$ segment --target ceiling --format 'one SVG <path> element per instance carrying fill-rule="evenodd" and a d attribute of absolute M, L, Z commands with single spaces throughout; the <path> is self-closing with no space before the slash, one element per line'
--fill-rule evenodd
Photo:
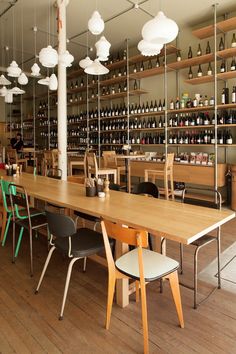
<path fill-rule="evenodd" d="M 67 37 L 72 40 L 68 43 L 68 49 L 75 57 L 77 61 L 86 54 L 86 46 L 87 40 L 90 47 L 94 47 L 96 41 L 96 37 L 90 34 L 86 35 L 87 23 L 93 11 L 97 8 L 106 23 L 104 34 L 111 43 L 114 51 L 118 50 L 124 46 L 124 40 L 128 37 L 132 46 L 141 39 L 141 30 L 144 23 L 151 18 L 147 13 L 155 15 L 161 7 L 167 16 L 175 20 L 180 27 L 195 26 L 213 18 L 212 4 L 213 0 L 200 0 L 196 1 L 190 0 L 113 0 L 70 0 L 67 10 Z M 1 49 L 5 46 L 9 47 L 9 51 L 1 50 L 1 65 L 7 66 L 14 56 L 18 63 L 24 62 L 24 70 L 29 70 L 34 60 L 34 33 L 32 29 L 35 24 L 38 28 L 37 37 L 37 52 L 49 42 L 53 45 L 57 44 L 56 23 L 56 15 L 55 0 L 0 0 L 0 14 L 12 6 L 4 15 L 0 17 L 0 39 Z M 235 0 L 216 0 L 219 4 L 217 10 L 219 15 L 236 11 Z M 134 8 L 135 3 L 139 4 L 139 9 Z M 49 30 L 50 25 L 50 40 L 47 34 Z M 22 42 L 23 44 L 23 58 L 22 55 Z M 92 55 L 95 56 L 95 50 Z"/>

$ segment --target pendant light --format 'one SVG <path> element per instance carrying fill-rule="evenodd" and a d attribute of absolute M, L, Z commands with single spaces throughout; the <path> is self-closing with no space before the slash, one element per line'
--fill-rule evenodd
<path fill-rule="evenodd" d="M 13 103 L 13 94 L 12 93 L 8 91 L 5 96 L 5 100 L 4 98 L 5 103 Z"/>
<path fill-rule="evenodd" d="M 11 89 L 7 91 L 11 93 L 14 95 L 20 95 L 25 93 L 25 91 L 16 86 Z"/>
<path fill-rule="evenodd" d="M 73 60 L 74 62 L 74 56 L 72 54 L 71 55 L 67 49 L 66 51 L 59 56 L 59 60 L 60 64 L 64 67 L 71 67 L 72 65 Z"/>
<path fill-rule="evenodd" d="M 16 62 L 16 61 L 13 60 L 10 65 L 7 69 L 7 75 L 11 77 L 14 77 L 18 78 L 20 76 L 21 72 L 21 70 Z"/>
<path fill-rule="evenodd" d="M 54 68 L 58 63 L 58 54 L 56 50 L 50 45 L 49 44 L 46 48 L 42 48 L 39 54 L 39 61 L 44 67 L 49 68 Z"/>
<path fill-rule="evenodd" d="M 85 56 L 87 57 L 81 60 L 80 61 L 79 63 L 80 67 L 84 69 L 91 65 L 93 62 L 90 58 L 89 56 Z"/>
<path fill-rule="evenodd" d="M 40 68 L 38 64 L 36 63 L 35 62 L 31 68 L 31 76 L 36 77 L 40 76 Z"/>
<path fill-rule="evenodd" d="M 163 47 L 163 45 L 162 44 L 158 45 L 159 44 L 153 44 L 144 40 L 141 40 L 138 44 L 138 48 L 142 55 L 147 56 L 149 56 L 158 55 Z"/>
<path fill-rule="evenodd" d="M 49 80 L 50 80 L 48 76 L 47 77 L 39 80 L 38 83 L 39 84 L 47 86 L 49 85 Z"/>
<path fill-rule="evenodd" d="M 4 97 L 8 92 L 7 88 L 5 87 L 7 86 L 3 86 L 0 90 L 0 96 Z"/>
<path fill-rule="evenodd" d="M 105 37 L 106 36 L 102 36 L 95 44 L 96 49 L 97 53 L 97 56 L 100 61 L 106 61 L 108 60 L 109 52 L 111 46 L 110 42 L 107 41 Z"/>
<path fill-rule="evenodd" d="M 109 71 L 105 66 L 101 64 L 98 58 L 91 62 L 93 63 L 84 69 L 85 73 L 92 75 L 103 75 L 108 73 Z"/>
<path fill-rule="evenodd" d="M 6 86 L 11 84 L 11 82 L 2 74 L 0 77 L 0 85 Z"/>
<path fill-rule="evenodd" d="M 53 75 L 52 73 L 49 79 L 49 89 L 52 90 L 57 90 L 58 86 L 58 81 L 56 76 L 53 72 Z"/>
<path fill-rule="evenodd" d="M 177 37 L 178 33 L 179 30 L 177 25 L 176 22 L 165 16 L 165 14 L 161 11 L 159 11 L 156 17 L 150 20 L 144 25 L 142 29 L 142 33 L 143 39 L 151 43 L 156 44 L 164 44 L 168 43 L 172 41 Z"/>
<path fill-rule="evenodd" d="M 105 25 L 103 19 L 102 20 L 101 16 L 97 10 L 95 11 L 94 11 L 91 17 L 88 22 L 88 28 L 91 33 L 95 35 L 98 35 L 102 33 L 104 29 Z"/>
<path fill-rule="evenodd" d="M 23 71 L 18 78 L 18 83 L 21 85 L 27 85 L 28 83 L 28 79 L 25 73 Z"/>

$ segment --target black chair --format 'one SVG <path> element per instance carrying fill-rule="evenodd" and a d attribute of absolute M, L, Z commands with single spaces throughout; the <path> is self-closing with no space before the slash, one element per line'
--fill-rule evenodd
<path fill-rule="evenodd" d="M 159 192 L 157 187 L 154 183 L 148 182 L 141 182 L 136 186 L 134 190 L 134 194 L 141 194 L 149 196 L 156 198 L 159 198 Z M 153 250 L 151 235 L 149 233 L 148 235 L 148 239 L 150 250 Z"/>
<path fill-rule="evenodd" d="M 33 277 L 33 258 L 32 239 L 32 235 L 33 231 L 36 231 L 41 228 L 47 226 L 47 220 L 44 212 L 29 206 L 28 196 L 26 191 L 24 187 L 19 185 L 13 184 L 9 184 L 9 192 L 12 212 L 13 222 L 13 255 L 12 262 L 15 263 L 15 259 L 18 253 L 19 248 L 24 229 L 26 229 L 29 231 L 30 249 L 30 273 Z M 17 225 L 21 227 L 20 232 L 17 244 L 17 248 L 15 250 L 15 226 Z"/>
<path fill-rule="evenodd" d="M 51 249 L 50 249 L 41 274 L 35 293 L 37 294 L 43 279 L 52 255 L 55 249 L 59 250 L 63 255 L 67 255 L 69 259 L 71 259 L 68 267 L 60 315 L 59 320 L 63 320 L 63 314 L 66 300 L 73 266 L 76 261 L 98 253 L 104 250 L 104 243 L 102 234 L 87 228 L 82 228 L 77 231 L 76 224 L 73 219 L 68 216 L 62 214 L 58 214 L 47 211 L 46 212 L 48 223 L 49 231 L 51 235 L 50 240 Z"/>
<path fill-rule="evenodd" d="M 195 241 L 193 241 L 189 246 L 195 246 L 194 259 L 194 275 L 193 286 L 188 285 L 182 282 L 179 283 L 185 287 L 194 291 L 194 309 L 197 309 L 197 306 L 208 299 L 208 298 L 217 288 L 220 289 L 221 287 L 220 250 L 220 241 L 221 231 L 218 227 L 217 236 L 209 235 L 211 234 L 204 235 Z M 217 257 L 218 279 L 218 286 L 213 289 L 208 295 L 198 302 L 198 254 L 201 249 L 209 244 L 214 241 L 215 241 L 217 245 Z M 221 194 L 217 190 L 213 190 L 209 189 L 205 191 L 210 192 L 213 197 L 212 201 L 202 200 L 194 198 L 194 196 L 198 190 L 198 188 L 193 188 L 188 187 L 188 188 L 183 190 L 182 198 L 182 202 L 188 204 L 201 206 L 206 207 L 210 207 L 221 210 L 222 199 Z M 180 244 L 180 274 L 183 274 L 183 244 Z"/>

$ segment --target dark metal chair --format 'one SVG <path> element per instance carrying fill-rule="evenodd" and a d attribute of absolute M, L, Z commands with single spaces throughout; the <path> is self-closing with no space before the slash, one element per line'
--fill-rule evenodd
<path fill-rule="evenodd" d="M 180 282 L 181 285 L 188 288 L 194 291 L 194 310 L 202 303 L 207 300 L 212 293 L 218 288 L 219 290 L 221 287 L 220 250 L 220 243 L 221 231 L 220 226 L 217 230 L 217 235 L 215 236 L 208 234 L 201 237 L 195 241 L 194 241 L 189 245 L 195 246 L 194 259 L 194 273 L 193 286 L 188 285 L 184 283 Z M 217 245 L 217 257 L 218 279 L 218 286 L 213 289 L 208 295 L 198 302 L 198 254 L 201 249 L 209 244 L 214 241 L 215 241 Z M 200 190 L 197 188 L 192 188 L 188 188 L 183 190 L 182 198 L 182 202 L 187 204 L 196 205 L 215 208 L 221 210 L 222 199 L 221 195 L 217 190 L 213 190 L 209 189 L 205 191 L 207 191 L 214 195 L 214 201 L 208 201 L 196 199 L 193 197 L 197 190 Z M 183 248 L 184 248 L 183 244 L 180 244 L 180 274 L 183 274 Z M 162 244 L 166 240 L 162 239 Z"/>
<path fill-rule="evenodd" d="M 24 187 L 19 185 L 13 184 L 9 184 L 9 193 L 11 205 L 12 212 L 13 226 L 13 255 L 12 262 L 15 263 L 15 259 L 18 253 L 19 248 L 24 229 L 26 229 L 29 231 L 30 247 L 30 273 L 33 277 L 33 258 L 32 239 L 32 235 L 33 231 L 36 231 L 41 228 L 47 226 L 47 220 L 45 214 L 41 211 L 37 209 L 33 208 L 29 206 L 28 196 L 26 191 Z M 15 249 L 15 226 L 18 225 L 21 227 L 16 250 Z"/>
<path fill-rule="evenodd" d="M 71 259 L 68 267 L 62 303 L 59 320 L 62 320 L 71 276 L 72 268 L 76 261 L 98 253 L 104 250 L 104 243 L 102 234 L 87 228 L 82 228 L 77 231 L 75 221 L 68 216 L 62 214 L 58 214 L 46 211 L 46 215 L 47 217 L 49 230 L 51 235 L 50 240 L 51 249 L 50 249 L 41 274 L 35 293 L 37 294 L 43 279 L 52 255 L 55 249 L 66 255 Z"/>
<path fill-rule="evenodd" d="M 150 196 L 155 198 L 159 198 L 159 192 L 157 187 L 154 183 L 150 182 L 140 182 L 134 189 L 134 194 L 137 194 Z M 149 233 L 148 236 L 148 241 L 150 249 L 151 250 L 153 250 L 151 235 Z"/>

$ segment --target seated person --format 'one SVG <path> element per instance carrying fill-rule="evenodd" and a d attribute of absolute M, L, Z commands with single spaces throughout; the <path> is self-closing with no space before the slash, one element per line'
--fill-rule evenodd
<path fill-rule="evenodd" d="M 24 144 L 22 138 L 21 134 L 19 133 L 17 133 L 16 138 L 12 138 L 10 142 L 12 147 L 12 148 L 17 150 L 17 153 L 20 153 L 23 149 Z"/>

